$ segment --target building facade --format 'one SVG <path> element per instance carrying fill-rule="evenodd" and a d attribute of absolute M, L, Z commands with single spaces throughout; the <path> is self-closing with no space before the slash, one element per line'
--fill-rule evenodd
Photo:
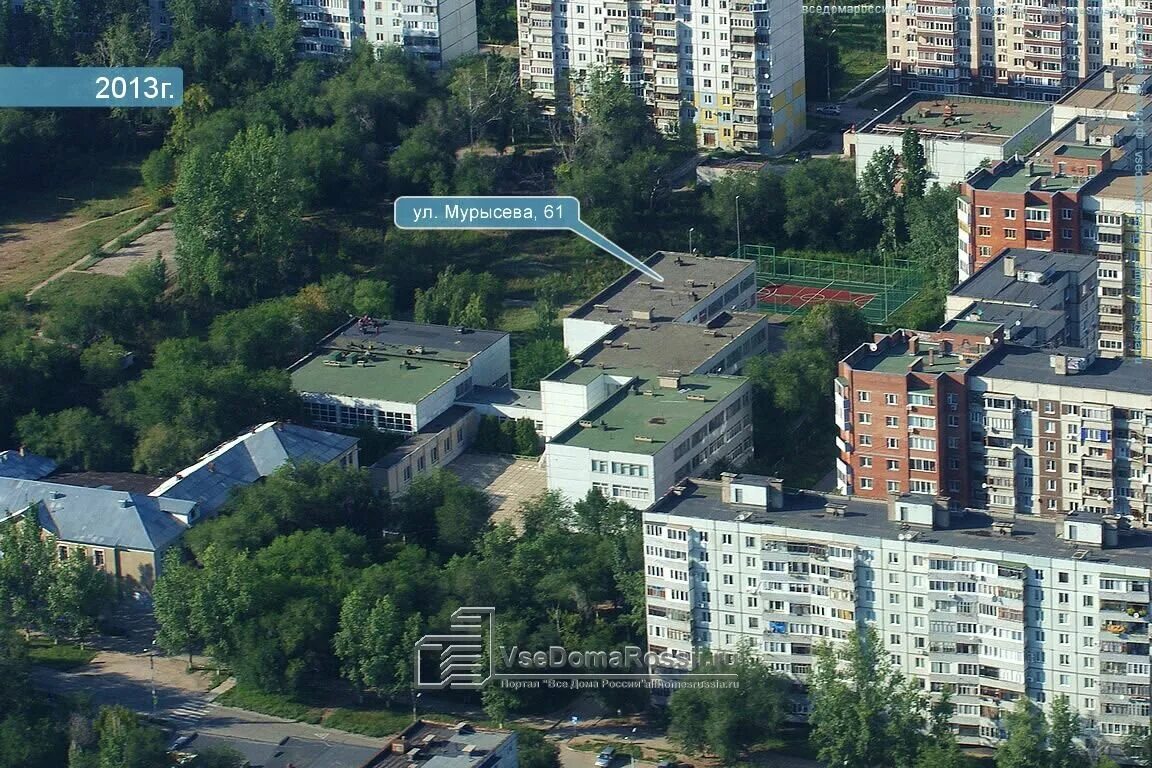
<path fill-rule="evenodd" d="M 355 40 L 363 40 L 377 47 L 398 46 L 436 67 L 462 56 L 477 53 L 476 0 L 292 0 L 301 25 L 297 48 L 304 55 L 335 55 L 348 51 Z M 271 23 L 272 16 L 268 0 L 233 0 L 233 16 L 237 22 L 250 25 Z M 150 0 L 151 22 L 161 40 L 171 40 L 172 19 L 165 0 Z"/>
<path fill-rule="evenodd" d="M 674 134 L 693 124 L 698 146 L 772 154 L 785 152 L 805 133 L 804 51 L 802 5 L 798 0 L 700 0 L 698 6 L 681 0 L 518 0 L 518 22 L 522 84 L 554 109 L 567 109 L 581 96 L 581 80 L 595 67 L 618 67 L 635 92 L 651 106 L 656 124 L 663 131 Z"/>
<path fill-rule="evenodd" d="M 1104 66 L 1139 67 L 1152 62 L 1152 46 L 1144 39 L 1142 30 L 1152 24 L 1152 7 L 1106 0 L 1094 3 L 1078 3 L 1073 0 L 1005 4 L 984 0 L 889 0 L 886 19 L 890 84 L 916 91 L 946 94 L 979 94 L 1040 101 L 1054 101 Z"/>
<path fill-rule="evenodd" d="M 643 515 L 649 650 L 687 657 L 702 650 L 731 653 L 748 646 L 775 671 L 802 686 L 811 674 L 817 645 L 841 641 L 854 629 L 873 626 L 896 668 L 932 695 L 950 691 L 954 712 L 951 722 L 962 745 L 994 746 L 1003 738 L 1002 717 L 1024 695 L 1045 706 L 1063 693 L 1080 713 L 1086 726 L 1113 744 L 1148 726 L 1150 689 L 1149 620 L 1152 567 L 1141 549 L 1149 544 L 1149 533 L 1117 530 L 1114 521 L 1079 515 L 1056 521 L 1006 522 L 978 513 L 951 512 L 932 496 L 902 496 L 880 501 L 785 492 L 778 479 L 727 475 L 719 482 L 693 480 L 683 483 Z M 808 712 L 804 695 L 795 696 L 791 712 L 799 720 Z"/>

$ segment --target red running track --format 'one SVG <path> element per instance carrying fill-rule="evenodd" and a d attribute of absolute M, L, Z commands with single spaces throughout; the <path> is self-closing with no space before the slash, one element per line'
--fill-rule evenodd
<path fill-rule="evenodd" d="M 792 284 L 768 284 L 757 292 L 758 301 L 797 307 L 826 303 L 834 303 L 851 304 L 862 309 L 877 296 L 874 294 L 856 293 L 840 289 L 821 288 Z"/>

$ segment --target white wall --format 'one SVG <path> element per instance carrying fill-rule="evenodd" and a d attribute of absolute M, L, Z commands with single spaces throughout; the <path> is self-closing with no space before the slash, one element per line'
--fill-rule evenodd
<path fill-rule="evenodd" d="M 456 400 L 456 386 L 473 377 L 470 368 L 461 371 L 439 387 L 432 393 L 418 402 L 416 406 L 416 422 L 415 426 L 417 431 L 440 415 L 454 404 Z"/>
<path fill-rule="evenodd" d="M 576 355 L 585 350 L 600 340 L 617 326 L 600 321 L 570 318 L 565 318 L 562 323 L 565 350 L 570 355 Z"/>
<path fill-rule="evenodd" d="M 476 53 L 478 49 L 478 42 L 476 18 L 476 0 L 439 0 L 438 9 L 440 31 L 441 61 L 446 63 L 460 57 Z"/>
<path fill-rule="evenodd" d="M 597 375 L 588 385 L 568 382 L 541 380 L 541 396 L 545 439 L 550 439 L 574 423 L 625 385 L 631 378 L 614 377 L 606 374 Z"/>
<path fill-rule="evenodd" d="M 619 485 L 646 489 L 647 499 L 616 498 L 637 509 L 645 509 L 653 503 L 657 496 L 653 474 L 653 456 L 649 455 L 614 451 L 595 451 L 585 448 L 565 445 L 549 444 L 546 454 L 546 464 L 549 490 L 559 491 L 573 501 L 583 498 L 593 487 L 593 482 L 605 483 L 610 486 Z M 592 460 L 607 462 L 610 470 L 613 462 L 641 465 L 647 468 L 645 477 L 617 475 L 592 471 Z M 612 498 L 610 489 L 608 496 Z"/>
<path fill-rule="evenodd" d="M 496 343 L 469 359 L 469 365 L 472 372 L 473 382 L 475 386 L 502 386 L 506 387 L 510 385 L 510 339 L 509 335 L 504 335 Z"/>

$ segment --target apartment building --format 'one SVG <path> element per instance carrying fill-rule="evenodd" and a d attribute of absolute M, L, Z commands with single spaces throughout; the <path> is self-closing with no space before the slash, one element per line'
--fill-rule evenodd
<path fill-rule="evenodd" d="M 890 84 L 910 90 L 933 93 L 989 95 L 1038 101 L 1054 101 L 1104 67 L 1145 67 L 1152 59 L 1152 47 L 1144 37 L 1144 29 L 1152 24 L 1152 5 L 1142 1 L 1126 3 L 1110 0 L 1078 4 L 1075 0 L 1030 0 L 1017 4 L 994 3 L 987 0 L 889 0 L 886 19 Z"/>
<path fill-rule="evenodd" d="M 798 0 L 700 0 L 695 6 L 688 0 L 518 0 L 518 22 L 522 84 L 554 110 L 578 105 L 582 80 L 593 67 L 618 67 L 635 92 L 651 107 L 655 121 L 660 130 L 676 135 L 684 125 L 694 125 L 698 146 L 772 154 L 788 151 L 805 133 L 804 53 L 802 3 Z"/>
<path fill-rule="evenodd" d="M 891 494 L 916 492 L 946 496 L 954 508 L 975 507 L 1010 515 L 1056 516 L 1079 512 L 1116 515 L 1136 527 L 1149 527 L 1152 495 L 1152 378 L 1143 359 L 1095 357 L 1093 347 L 1029 347 L 1006 338 L 1003 324 L 953 319 L 935 333 L 896 331 L 856 350 L 842 361 L 834 398 L 839 435 L 838 490 L 843 494 L 880 500 Z"/>
<path fill-rule="evenodd" d="M 546 448 L 545 457 L 549 488 L 578 499 L 594 488 L 643 510 L 680 479 L 703 472 L 723 459 L 738 465 L 751 457 L 751 391 L 747 380 L 737 375 L 747 357 L 777 348 L 783 330 L 755 311 L 755 263 L 745 260 L 660 252 L 646 261 L 666 279 L 654 284 L 635 270 L 603 290 L 563 321 L 564 343 L 573 358 L 540 382 Z"/>
<path fill-rule="evenodd" d="M 913 93 L 858 127 L 844 133 L 845 152 L 854 158 L 857 179 L 877 150 L 886 147 L 900 155 L 905 131 L 914 130 L 922 141 L 930 182 L 946 186 L 962 182 L 974 170 L 984 164 L 1007 160 L 1019 153 L 1029 151 L 1049 136 L 1053 105 L 984 97 L 962 96 L 940 97 Z"/>
<path fill-rule="evenodd" d="M 377 47 L 398 46 L 435 67 L 478 50 L 475 0 L 312 0 L 292 0 L 301 23 L 298 51 L 306 55 L 334 55 L 348 52 L 355 40 L 363 40 Z M 233 0 L 233 15 L 237 22 L 248 25 L 271 23 L 269 0 Z M 172 22 L 166 0 L 150 0 L 152 26 L 162 40 L 171 40 Z"/>
<path fill-rule="evenodd" d="M 687 480 L 643 514 L 649 650 L 687 657 L 702 650 L 725 653 L 749 646 L 776 672 L 803 686 L 811 672 L 818 644 L 841 641 L 856 627 L 874 626 L 896 667 L 932 695 L 951 691 L 952 724 L 962 744 L 993 747 L 1003 738 L 1002 717 L 1022 695 L 1046 707 L 1060 694 L 1067 695 L 1086 725 L 1112 744 L 1148 726 L 1150 686 L 1149 625 L 1152 533 L 1127 528 L 1116 520 L 1078 513 L 1058 520 L 1004 520 L 976 511 L 948 510 L 947 502 L 927 495 L 904 495 L 875 500 L 786 491 L 779 479 L 725 474 L 720 481 Z M 792 715 L 802 719 L 808 706 L 802 693 L 793 700 Z"/>

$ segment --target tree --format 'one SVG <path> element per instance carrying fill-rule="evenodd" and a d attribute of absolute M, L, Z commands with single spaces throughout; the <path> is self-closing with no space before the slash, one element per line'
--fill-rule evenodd
<path fill-rule="evenodd" d="M 1135 730 L 1124 740 L 1124 752 L 1127 757 L 1142 766 L 1152 766 L 1152 721 L 1141 733 Z"/>
<path fill-rule="evenodd" d="M 923 145 L 918 132 L 910 128 L 904 132 L 902 139 L 901 157 L 902 173 L 901 179 L 905 199 L 918 199 L 924 196 L 927 184 L 928 172 L 926 157 Z"/>
<path fill-rule="evenodd" d="M 124 452 L 116 427 L 106 418 L 87 408 L 71 408 L 43 416 L 36 412 L 21 417 L 17 423 L 17 432 L 22 443 L 31 451 L 51 457 L 64 466 L 78 470 L 104 470 L 113 469 L 121 465 Z"/>
<path fill-rule="evenodd" d="M 518 388 L 539 389 L 540 381 L 563 364 L 567 358 L 567 353 L 561 341 L 542 337 L 517 346 L 513 354 L 513 372 L 514 386 Z"/>
<path fill-rule="evenodd" d="M 1050 768 L 1088 768 L 1088 760 L 1086 754 L 1077 742 L 1081 734 L 1080 715 L 1073 709 L 1067 696 L 1059 695 L 1053 701 L 1048 716 L 1048 741 L 1050 753 Z"/>
<path fill-rule="evenodd" d="M 454 161 L 449 141 L 442 128 L 432 122 L 423 122 L 410 131 L 388 160 L 389 172 L 397 187 L 406 193 L 442 195 L 451 193 Z"/>
<path fill-rule="evenodd" d="M 156 204 L 167 205 L 171 203 L 176 176 L 176 158 L 171 147 L 166 145 L 150 153 L 141 166 L 141 180 Z"/>
<path fill-rule="evenodd" d="M 101 709 L 96 728 L 99 740 L 98 768 L 166 768 L 168 763 L 165 739 L 160 731 L 142 724 L 135 713 L 122 706 L 112 706 Z"/>
<path fill-rule="evenodd" d="M 280 290 L 294 275 L 297 242 L 302 206 L 302 186 L 289 164 L 288 149 L 284 133 L 272 133 L 262 126 L 253 126 L 236 136 L 222 153 L 210 154 L 196 147 L 183 159 L 174 195 L 177 211 L 174 222 L 177 242 L 176 256 L 180 285 L 193 294 L 203 294 L 230 304 L 247 302 Z"/>
<path fill-rule="evenodd" d="M 52 586 L 55 555 L 55 538 L 41 535 L 37 505 L 33 505 L 17 518 L 0 524 L 0 552 L 5 553 L 0 559 L 0 597 L 5 601 L 3 615 L 11 617 L 16 624 L 25 628 L 41 628 L 47 626 L 49 621 L 47 597 Z"/>
<path fill-rule="evenodd" d="M 356 283 L 353 300 L 353 308 L 356 314 L 361 316 L 366 315 L 376 318 L 388 319 L 393 316 L 395 302 L 393 286 L 385 280 L 373 279 L 362 279 Z"/>
<path fill-rule="evenodd" d="M 152 592 L 154 614 L 158 625 L 156 644 L 166 652 L 171 654 L 188 653 L 189 668 L 191 667 L 193 651 L 201 641 L 195 629 L 190 598 L 197 589 L 197 571 L 192 565 L 184 562 L 177 547 L 166 552 L 161 573 Z"/>
<path fill-rule="evenodd" d="M 412 679 L 410 672 L 413 642 L 405 642 L 414 626 L 419 630 L 419 616 L 415 614 L 404 621 L 390 597 L 386 595 L 373 601 L 364 590 L 353 590 L 345 599 L 341 607 L 339 629 L 333 639 L 333 648 L 341 663 L 341 674 L 359 689 L 371 691 L 390 699 L 411 685 Z"/>
<path fill-rule="evenodd" d="M 458 115 L 465 144 L 471 145 L 482 139 L 488 140 L 497 151 L 502 153 L 509 144 L 515 142 L 515 130 L 529 122 L 533 107 L 531 96 L 521 87 L 518 66 L 515 60 L 492 55 L 483 55 L 458 61 L 454 65 L 448 87 L 451 97 L 450 106 Z"/>
<path fill-rule="evenodd" d="M 864 247 L 871 247 L 875 242 L 876 226 L 863 215 L 863 206 L 852 165 L 837 159 L 813 159 L 801 164 L 797 164 L 786 173 L 783 180 L 785 211 L 783 228 L 793 247 L 827 251 L 851 251 Z"/>
<path fill-rule="evenodd" d="M 50 631 L 57 638 L 75 637 L 82 640 L 97 628 L 97 619 L 103 611 L 110 607 L 114 594 L 114 588 L 109 575 L 98 568 L 79 551 L 74 550 L 55 567 L 47 598 L 47 607 L 51 621 Z"/>
<path fill-rule="evenodd" d="M 522 768 L 560 768 L 559 746 L 546 738 L 543 732 L 534 728 L 516 728 L 519 763 Z"/>
<path fill-rule="evenodd" d="M 872 768 L 876 766 L 907 767 L 913 765 L 921 745 L 926 724 L 924 698 L 915 685 L 894 668 L 875 629 L 850 632 L 846 640 L 836 645 L 825 643 L 819 647 L 810 683 L 812 742 L 817 748 L 819 759 L 827 764 L 849 768 Z"/>
<path fill-rule="evenodd" d="M 896 193 L 895 187 L 899 176 L 897 156 L 890 146 L 883 146 L 874 152 L 863 170 L 859 183 L 861 203 L 865 214 L 883 225 L 882 248 L 891 251 L 902 238 L 902 202 Z"/>
<path fill-rule="evenodd" d="M 726 764 L 733 764 L 747 748 L 776 732 L 783 721 L 786 684 L 783 679 L 769 672 L 768 668 L 753 656 L 748 649 L 742 649 L 733 665 L 705 664 L 699 671 L 715 674 L 722 673 L 735 673 L 738 686 L 708 689 L 677 689 L 668 701 L 669 733 L 689 751 L 714 753 Z"/>
<path fill-rule="evenodd" d="M 195 759 L 190 765 L 194 768 L 244 768 L 249 764 L 243 754 L 233 748 L 221 745 L 223 746 L 214 746 L 203 749 L 198 748 Z"/>
<path fill-rule="evenodd" d="M 1026 696 L 1020 696 L 1010 712 L 1003 716 L 1003 723 L 1008 735 L 997 750 L 995 757 L 996 768 L 1047 768 L 1047 754 L 1044 747 L 1048 734 L 1048 730 L 1043 716 L 1038 707 Z"/>
<path fill-rule="evenodd" d="M 493 326 L 502 309 L 503 292 L 500 283 L 489 273 L 456 272 L 451 265 L 438 275 L 435 285 L 425 291 L 417 290 L 415 296 L 415 318 L 417 322 L 447 325 L 460 325 L 466 328 L 487 328 Z"/>

